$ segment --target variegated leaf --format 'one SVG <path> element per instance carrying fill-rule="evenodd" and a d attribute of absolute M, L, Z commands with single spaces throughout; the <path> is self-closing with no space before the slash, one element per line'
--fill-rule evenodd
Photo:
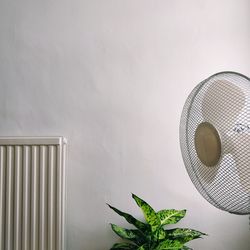
<path fill-rule="evenodd" d="M 189 241 L 200 238 L 206 234 L 192 229 L 184 228 L 177 228 L 175 229 L 167 230 L 165 231 L 169 238 L 176 239 L 177 239 L 183 243 L 189 242 Z"/>
<path fill-rule="evenodd" d="M 137 250 L 150 250 L 149 246 L 147 245 L 149 244 L 145 244 L 137 248 Z"/>
<path fill-rule="evenodd" d="M 160 219 L 162 227 L 163 226 L 169 224 L 174 224 L 176 223 L 184 217 L 186 213 L 186 210 L 179 210 L 172 209 L 168 210 L 162 210 L 156 213 Z"/>
<path fill-rule="evenodd" d="M 159 228 L 154 232 L 152 234 L 155 241 L 156 241 L 160 240 L 165 239 L 166 235 L 166 233 L 164 229 L 160 227 L 161 228 Z"/>
<path fill-rule="evenodd" d="M 183 247 L 183 243 L 180 242 L 176 240 L 171 240 L 167 239 L 163 241 L 159 243 L 159 244 L 156 248 L 155 250 L 181 250 Z"/>
<path fill-rule="evenodd" d="M 127 222 L 133 225 L 140 230 L 144 232 L 145 231 L 149 229 L 149 226 L 146 224 L 138 220 L 131 215 L 127 213 L 123 212 L 116 208 L 108 204 L 107 204 L 111 209 L 121 216 L 125 218 Z"/>
<path fill-rule="evenodd" d="M 137 246 L 133 244 L 129 243 L 117 243 L 115 244 L 114 244 L 110 250 L 137 250 Z"/>
<path fill-rule="evenodd" d="M 139 230 L 131 229 L 126 229 L 121 227 L 114 224 L 111 224 L 111 227 L 114 232 L 119 236 L 124 239 L 130 240 L 136 244 L 140 245 L 145 243 L 146 242 L 146 238 L 144 236 Z"/>
<path fill-rule="evenodd" d="M 152 232 L 154 232 L 160 227 L 161 223 L 159 218 L 153 208 L 147 203 L 143 200 L 137 196 L 133 194 L 132 195 L 133 199 L 135 200 L 137 204 L 141 209 L 143 213 L 146 220 L 151 227 Z"/>

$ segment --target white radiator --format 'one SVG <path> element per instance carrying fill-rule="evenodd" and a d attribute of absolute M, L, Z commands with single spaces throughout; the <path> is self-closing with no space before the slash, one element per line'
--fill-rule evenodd
<path fill-rule="evenodd" d="M 32 138 L 26 137 L 2 137 L 0 140 L 0 250 L 64 250 L 64 222 L 65 192 L 64 170 L 65 148 L 65 141 L 63 137 L 36 137 Z"/>

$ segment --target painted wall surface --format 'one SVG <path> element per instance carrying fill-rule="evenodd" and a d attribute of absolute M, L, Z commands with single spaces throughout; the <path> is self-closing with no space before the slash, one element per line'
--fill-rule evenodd
<path fill-rule="evenodd" d="M 192 184 L 185 170 L 180 151 L 178 130 L 181 111 L 187 96 L 196 84 L 212 74 L 220 71 L 231 70 L 250 75 L 250 0 L 191 0 L 187 1 L 175 0 L 129 0 L 125 1 L 115 0 L 102 1 L 92 0 L 32 0 L 15 1 L 11 0 L 0 0 L 0 136 L 31 136 L 64 135 L 68 140 L 67 181 L 67 250 L 106 250 L 118 239 L 110 230 L 109 222 L 127 225 L 124 221 L 106 207 L 106 202 L 141 217 L 141 213 L 131 198 L 131 192 L 143 197 L 157 209 L 167 208 L 188 209 L 187 217 L 178 226 L 191 227 L 208 233 L 209 237 L 203 240 L 197 240 L 190 244 L 194 249 L 211 250 L 250 250 L 250 234 L 247 216 L 238 216 L 219 211 L 202 198 Z"/>

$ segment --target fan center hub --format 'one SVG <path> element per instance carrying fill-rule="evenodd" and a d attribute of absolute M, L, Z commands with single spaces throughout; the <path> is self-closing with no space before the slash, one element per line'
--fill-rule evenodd
<path fill-rule="evenodd" d="M 198 157 L 203 164 L 208 167 L 212 167 L 216 165 L 219 161 L 221 156 L 221 140 L 218 132 L 214 126 L 211 123 L 207 122 L 203 122 L 198 125 L 198 126 L 195 132 L 195 149 L 198 156 Z"/>

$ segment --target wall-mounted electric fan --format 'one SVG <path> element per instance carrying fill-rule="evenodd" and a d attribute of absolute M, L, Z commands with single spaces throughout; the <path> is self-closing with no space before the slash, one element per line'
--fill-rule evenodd
<path fill-rule="evenodd" d="M 187 99 L 182 112 L 180 127 L 180 142 L 183 159 L 188 173 L 197 190 L 201 193 L 203 197 L 213 205 L 223 210 L 236 214 L 250 214 L 250 79 L 243 75 L 232 72 L 221 72 L 210 77 L 199 84 L 195 87 Z"/>

